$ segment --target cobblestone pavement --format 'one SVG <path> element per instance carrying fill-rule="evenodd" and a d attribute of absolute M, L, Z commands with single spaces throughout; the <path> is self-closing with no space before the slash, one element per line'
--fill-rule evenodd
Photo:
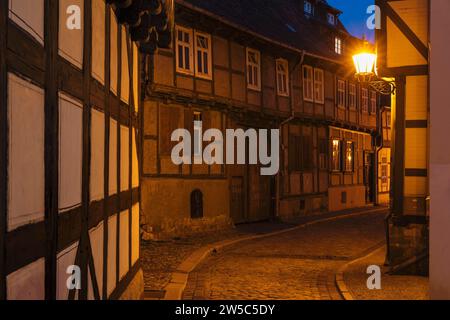
<path fill-rule="evenodd" d="M 376 247 L 382 244 L 385 236 L 384 231 L 384 213 L 372 213 L 346 218 L 317 223 L 282 234 L 261 239 L 246 241 L 227 248 L 206 259 L 190 274 L 187 286 L 184 292 L 183 299 L 237 299 L 241 300 L 290 299 L 339 299 L 340 295 L 335 288 L 334 281 L 335 272 L 347 262 L 365 254 Z"/>
<path fill-rule="evenodd" d="M 383 266 L 386 252 L 384 247 L 375 251 L 371 254 L 351 264 L 344 272 L 344 281 L 353 298 L 359 300 L 428 300 L 429 296 L 428 277 L 397 275 L 391 275 L 386 273 L 387 269 Z M 381 267 L 381 290 L 368 290 L 366 284 L 367 276 L 366 271 L 368 265 L 377 265 Z"/>

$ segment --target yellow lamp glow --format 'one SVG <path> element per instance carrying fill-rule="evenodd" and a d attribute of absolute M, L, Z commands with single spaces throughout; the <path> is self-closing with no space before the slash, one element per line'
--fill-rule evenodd
<path fill-rule="evenodd" d="M 376 74 L 376 67 L 377 55 L 374 53 L 370 53 L 365 52 L 354 55 L 353 58 L 356 70 L 356 75 L 359 76 L 371 76 L 375 74 Z"/>

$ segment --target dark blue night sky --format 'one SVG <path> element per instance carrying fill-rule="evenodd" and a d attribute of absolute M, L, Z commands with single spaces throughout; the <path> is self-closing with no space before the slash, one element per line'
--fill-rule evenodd
<path fill-rule="evenodd" d="M 374 0 L 328 0 L 328 4 L 339 9 L 344 12 L 343 13 L 340 18 L 349 32 L 353 35 L 361 38 L 364 34 L 369 40 L 374 41 L 374 32 L 366 27 L 366 22 L 369 16 L 366 12 L 368 7 L 374 4 Z"/>

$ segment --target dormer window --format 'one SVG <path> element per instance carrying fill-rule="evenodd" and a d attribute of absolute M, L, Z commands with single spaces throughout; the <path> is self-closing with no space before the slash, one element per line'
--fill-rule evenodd
<path fill-rule="evenodd" d="M 307 14 L 312 15 L 313 13 L 313 7 L 311 2 L 305 0 L 304 3 L 304 13 Z"/>
<path fill-rule="evenodd" d="M 336 24 L 336 18 L 334 14 L 330 13 L 328 13 L 327 18 L 329 24 L 334 25 Z"/>
<path fill-rule="evenodd" d="M 335 37 L 335 53 L 336 53 L 340 55 L 342 54 L 342 41 L 339 37 Z"/>

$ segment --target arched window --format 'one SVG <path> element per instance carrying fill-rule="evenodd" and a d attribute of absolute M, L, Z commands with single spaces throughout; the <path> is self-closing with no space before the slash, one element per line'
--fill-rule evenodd
<path fill-rule="evenodd" d="M 201 191 L 197 189 L 191 193 L 191 218 L 194 219 L 198 219 L 203 218 L 203 195 Z"/>

